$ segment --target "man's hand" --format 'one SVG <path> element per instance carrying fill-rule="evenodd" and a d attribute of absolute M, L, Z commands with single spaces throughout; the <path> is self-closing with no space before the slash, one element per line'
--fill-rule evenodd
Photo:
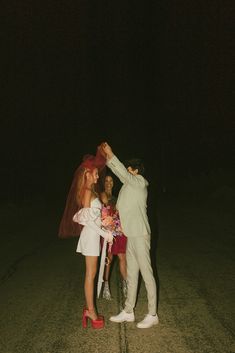
<path fill-rule="evenodd" d="M 101 145 L 103 150 L 106 155 L 107 160 L 108 159 L 111 159 L 113 156 L 114 155 L 111 148 L 108 144 L 107 142 L 103 142 Z"/>
<path fill-rule="evenodd" d="M 107 158 L 106 154 L 103 149 L 102 144 L 100 144 L 97 148 L 97 150 L 100 154 L 102 156 L 106 159 Z"/>

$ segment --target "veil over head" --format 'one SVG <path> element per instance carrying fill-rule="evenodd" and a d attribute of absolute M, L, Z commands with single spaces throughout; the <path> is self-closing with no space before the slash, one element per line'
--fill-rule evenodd
<path fill-rule="evenodd" d="M 81 179 L 84 178 L 84 174 L 86 170 L 92 171 L 97 167 L 99 174 L 103 172 L 105 168 L 106 163 L 106 159 L 104 155 L 100 146 L 97 149 L 96 156 L 88 154 L 83 157 L 83 161 L 76 170 L 74 174 L 72 183 L 68 194 L 64 211 L 60 224 L 59 228 L 59 232 L 58 234 L 59 238 L 64 238 L 75 237 L 79 236 L 83 226 L 73 221 L 73 217 L 76 212 L 78 212 L 81 207 L 77 201 L 77 194 Z"/>

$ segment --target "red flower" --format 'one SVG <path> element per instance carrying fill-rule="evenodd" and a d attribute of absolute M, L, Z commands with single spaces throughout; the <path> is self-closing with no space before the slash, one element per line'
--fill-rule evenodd
<path fill-rule="evenodd" d="M 109 206 L 102 206 L 101 214 L 102 226 L 106 229 L 111 231 L 114 237 L 117 236 L 119 236 L 123 234 L 122 230 L 119 216 L 118 211 Z"/>

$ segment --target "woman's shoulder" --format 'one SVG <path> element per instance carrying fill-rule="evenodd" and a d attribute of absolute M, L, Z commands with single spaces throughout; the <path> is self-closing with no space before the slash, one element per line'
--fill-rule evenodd
<path fill-rule="evenodd" d="M 100 199 L 103 204 L 108 204 L 108 198 L 106 193 L 105 192 L 101 192 L 100 195 Z"/>

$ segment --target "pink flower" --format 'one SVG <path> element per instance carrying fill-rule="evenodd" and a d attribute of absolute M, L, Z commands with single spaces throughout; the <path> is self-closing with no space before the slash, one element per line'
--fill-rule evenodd
<path fill-rule="evenodd" d="M 102 219 L 102 225 L 105 227 L 113 227 L 113 219 L 112 217 L 107 215 L 106 217 Z"/>
<path fill-rule="evenodd" d="M 122 230 L 119 216 L 118 211 L 109 206 L 103 206 L 101 212 L 102 226 L 106 229 L 111 231 L 114 237 L 117 236 L 119 236 L 123 234 Z"/>

